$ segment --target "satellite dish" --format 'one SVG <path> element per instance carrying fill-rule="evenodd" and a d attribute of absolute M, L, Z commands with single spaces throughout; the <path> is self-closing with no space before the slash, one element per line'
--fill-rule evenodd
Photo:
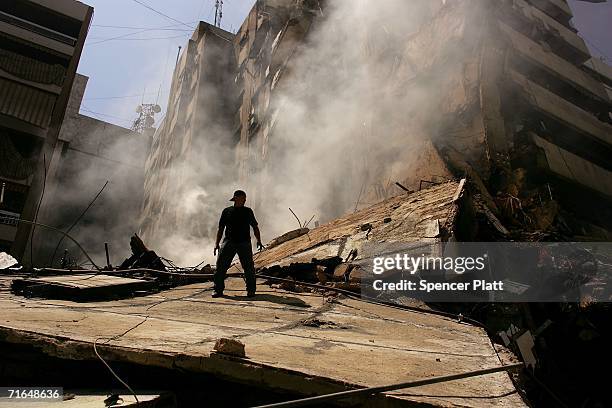
<path fill-rule="evenodd" d="M 138 113 L 141 113 L 142 111 L 142 106 L 140 105 L 138 105 L 136 109 L 137 114 Z"/>
<path fill-rule="evenodd" d="M 153 110 L 155 113 L 159 113 L 161 112 L 161 108 L 160 106 L 156 104 L 153 108 Z"/>

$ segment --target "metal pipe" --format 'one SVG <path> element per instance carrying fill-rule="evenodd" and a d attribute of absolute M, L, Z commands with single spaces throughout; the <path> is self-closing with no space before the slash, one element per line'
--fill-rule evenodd
<path fill-rule="evenodd" d="M 112 269 L 112 267 L 110 263 L 109 253 L 108 242 L 105 242 L 104 244 L 105 248 L 105 252 L 106 258 L 107 267 L 108 269 Z"/>
<path fill-rule="evenodd" d="M 420 380 L 405 382 L 382 386 L 370 387 L 360 389 L 344 391 L 319 396 L 284 402 L 258 406 L 254 408 L 299 407 L 352 397 L 364 397 L 376 393 L 402 389 L 412 388 L 426 385 L 462 379 L 515 369 L 524 366 L 522 362 L 490 368 L 472 371 L 457 374 L 442 376 L 438 376 Z"/>

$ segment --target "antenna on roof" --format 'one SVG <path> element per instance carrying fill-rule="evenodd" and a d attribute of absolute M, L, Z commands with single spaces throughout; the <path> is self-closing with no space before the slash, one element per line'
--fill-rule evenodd
<path fill-rule="evenodd" d="M 215 3 L 215 16 L 214 25 L 217 27 L 221 28 L 221 22 L 223 14 L 222 10 L 223 6 L 223 0 L 216 0 Z"/>

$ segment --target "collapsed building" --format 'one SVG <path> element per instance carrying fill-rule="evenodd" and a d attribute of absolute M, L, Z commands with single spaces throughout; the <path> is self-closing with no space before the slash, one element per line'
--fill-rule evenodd
<path fill-rule="evenodd" d="M 261 213 L 291 202 L 280 198 L 284 187 L 298 200 L 315 194 L 323 198 L 308 209 L 326 221 L 355 208 L 370 205 L 400 192 L 397 181 L 409 191 L 467 174 L 490 210 L 524 232 L 545 231 L 556 221 L 563 220 L 565 238 L 604 240 L 609 239 L 610 122 L 609 73 L 589 52 L 571 24 L 572 13 L 565 1 L 528 2 L 516 0 L 492 3 L 475 1 L 415 2 L 420 22 L 407 31 L 375 22 L 349 40 L 359 43 L 359 59 L 337 52 L 324 72 L 316 73 L 323 61 L 314 56 L 319 42 L 334 37 L 325 33 L 336 21 L 335 6 L 319 2 L 258 1 L 235 36 L 202 23 L 187 46 L 176 71 L 170 100 L 190 105 L 183 111 L 171 102 L 175 114 L 157 132 L 147 165 L 142 230 L 154 230 L 161 220 L 175 220 L 184 209 L 176 201 L 176 186 L 185 191 L 193 178 L 180 173 L 192 165 L 207 171 L 199 173 L 207 191 L 200 199 L 214 209 L 220 208 L 212 185 L 238 183 L 248 189 L 252 206 Z M 349 105 L 344 117 L 337 117 L 338 126 L 328 127 L 325 111 L 339 108 L 320 96 L 319 76 L 331 73 L 338 95 L 365 75 L 370 82 L 352 90 L 354 99 L 362 99 L 355 118 Z M 307 155 L 309 145 L 319 144 L 334 156 L 330 159 L 317 149 L 311 166 L 322 170 L 300 169 L 313 177 L 331 176 L 313 188 L 291 189 L 290 183 L 302 183 L 290 169 L 291 160 L 299 161 L 299 150 L 291 150 L 293 142 Z M 340 49 L 347 33 L 336 30 L 332 49 Z M 315 128 L 325 132 L 339 129 L 349 136 L 335 140 L 334 134 L 316 135 Z M 336 161 L 341 153 L 345 165 L 327 170 L 327 161 Z M 207 224 L 199 236 L 209 235 L 214 222 L 196 220 Z M 209 97 L 192 98 L 195 89 L 205 89 Z M 301 102 L 300 123 L 292 106 Z M 361 75 L 351 63 L 362 60 Z M 214 147 L 201 148 L 196 145 L 213 141 Z M 185 160 L 189 151 L 201 157 Z M 233 46 L 235 58 L 228 57 Z"/>
<path fill-rule="evenodd" d="M 353 164 L 362 160 L 361 151 L 345 149 L 346 172 L 339 174 L 343 183 L 354 184 L 341 212 L 349 210 L 362 189 L 359 204 L 375 202 L 399 193 L 395 181 L 414 191 L 421 185 L 468 174 L 494 214 L 504 215 L 528 229 L 546 230 L 557 214 L 564 214 L 570 236 L 599 240 L 609 239 L 610 167 L 610 98 L 600 74 L 593 75 L 592 60 L 584 43 L 570 24 L 571 11 L 565 2 L 527 2 L 522 1 L 488 2 L 429 2 L 418 11 L 424 14 L 423 22 L 415 33 L 398 33 L 382 25 L 375 31 L 363 33 L 363 42 L 374 46 L 364 49 L 367 75 L 373 77 L 371 94 L 358 95 L 372 103 L 363 123 L 341 123 L 357 136 L 364 126 L 365 137 L 358 143 L 368 144 L 370 161 L 363 171 Z M 292 59 L 307 64 L 297 56 L 308 44 L 308 31 L 316 31 L 317 21 L 326 19 L 318 3 L 301 2 L 301 7 L 285 9 L 268 2 L 257 4 L 238 34 L 238 81 L 243 83 L 243 96 L 239 110 L 240 141 L 237 149 L 239 177 L 260 195 L 255 202 L 268 205 L 263 198 L 274 190 L 265 176 L 275 183 L 278 179 L 259 169 L 273 166 L 284 150 L 274 145 L 289 138 L 278 134 L 293 131 L 282 126 L 284 101 L 274 101 L 275 92 L 286 98 L 283 87 L 293 87 L 292 82 L 302 82 L 298 96 L 324 106 L 311 108 L 312 116 L 303 116 L 316 123 L 326 105 L 309 92 L 308 87 L 319 88 L 305 74 L 314 67 L 301 68 L 292 65 Z M 337 87 L 349 86 L 355 68 L 342 68 L 343 53 L 339 52 L 334 62 L 346 75 L 346 82 Z M 397 61 L 391 66 L 377 62 L 388 58 Z M 516 208 L 535 213 L 523 215 Z M 375 48 L 381 44 L 391 44 L 384 48 Z M 390 68 L 385 72 L 377 72 L 379 68 Z"/>

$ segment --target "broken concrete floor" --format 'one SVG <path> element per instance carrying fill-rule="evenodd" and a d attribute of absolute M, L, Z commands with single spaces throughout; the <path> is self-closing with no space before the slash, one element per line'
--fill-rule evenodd
<path fill-rule="evenodd" d="M 98 350 L 109 363 L 130 362 L 148 366 L 180 369 L 300 395 L 324 394 L 353 387 L 373 386 L 498 366 L 500 361 L 486 333 L 480 328 L 431 314 L 402 310 L 345 298 L 327 298 L 311 293 L 295 294 L 259 284 L 257 298 L 246 298 L 242 278 L 229 278 L 225 298 L 211 299 L 211 283 L 203 283 L 180 287 L 147 296 L 115 301 L 83 304 L 69 301 L 21 298 L 8 291 L 9 279 L 2 276 L 0 338 L 3 343 L 32 345 L 51 356 L 77 360 L 95 360 L 92 342 L 97 341 Z M 479 377 L 388 393 L 383 397 L 372 398 L 372 405 L 389 406 L 411 406 L 415 401 L 430 406 L 506 407 L 525 406 L 507 373 L 497 373 Z M 238 339 L 245 344 L 246 359 L 221 355 L 213 351 L 215 342 L 222 337 Z"/>

